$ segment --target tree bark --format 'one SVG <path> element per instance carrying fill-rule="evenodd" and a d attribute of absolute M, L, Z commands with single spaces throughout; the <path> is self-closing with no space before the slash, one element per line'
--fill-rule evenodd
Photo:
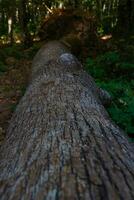
<path fill-rule="evenodd" d="M 22 36 L 22 40 L 23 44 L 27 47 L 31 46 L 32 42 L 31 36 L 28 29 L 29 17 L 29 13 L 27 7 L 28 9 L 28 1 L 26 0 L 21 0 L 20 3 L 20 9 L 19 7 L 20 11 L 20 21 Z"/>
<path fill-rule="evenodd" d="M 83 70 L 81 65 L 77 59 L 71 54 L 65 46 L 58 42 L 54 41 L 47 44 L 38 52 L 33 61 L 33 69 L 30 83 L 23 98 L 21 100 L 11 120 L 6 139 L 1 148 L 0 167 L 0 199 L 3 200 L 59 200 L 71 200 L 75 199 L 92 200 L 134 200 L 134 153 L 133 146 L 129 143 L 122 130 L 111 121 L 103 105 L 110 97 L 102 90 L 97 87 L 93 79 Z"/>

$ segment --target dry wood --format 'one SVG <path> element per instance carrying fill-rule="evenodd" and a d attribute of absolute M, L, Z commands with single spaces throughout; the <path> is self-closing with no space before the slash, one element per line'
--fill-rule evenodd
<path fill-rule="evenodd" d="M 21 100 L 11 120 L 6 139 L 1 149 L 0 166 L 0 199 L 3 200 L 66 200 L 81 200 L 134 200 L 134 152 L 132 146 L 117 125 L 114 124 L 109 117 L 103 105 L 109 101 L 109 96 L 95 85 L 94 81 L 82 68 L 80 62 L 60 43 L 55 41 L 47 44 L 36 55 L 33 62 L 33 69 L 30 83 L 23 98 Z"/>

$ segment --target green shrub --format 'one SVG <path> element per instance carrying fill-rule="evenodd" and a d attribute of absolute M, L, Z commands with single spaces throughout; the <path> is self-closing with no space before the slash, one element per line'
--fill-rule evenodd
<path fill-rule="evenodd" d="M 119 80 L 111 80 L 108 82 L 98 82 L 98 85 L 103 88 L 107 90 L 111 95 L 113 99 L 111 106 L 108 109 L 108 111 L 113 120 L 121 127 L 124 129 L 127 134 L 131 137 L 132 134 L 134 134 L 134 103 L 133 86 L 133 80 L 132 83 L 131 83 Z"/>
<path fill-rule="evenodd" d="M 7 67 L 1 60 L 0 63 L 0 74 L 1 74 L 6 71 L 7 71 Z"/>
<path fill-rule="evenodd" d="M 6 58 L 6 54 L 3 49 L 0 49 L 0 62 L 4 62 Z"/>
<path fill-rule="evenodd" d="M 116 52 L 108 52 L 103 55 L 99 56 L 98 56 L 96 60 L 97 60 L 98 64 L 101 64 L 99 63 L 106 65 L 112 65 L 118 62 L 119 62 L 120 58 L 120 54 L 119 56 L 118 52 L 114 51 Z"/>
<path fill-rule="evenodd" d="M 126 58 L 126 61 L 123 57 L 122 59 L 122 55 L 121 55 L 116 51 L 112 52 L 108 52 L 103 55 L 99 55 L 99 56 L 95 58 L 97 59 L 87 58 L 86 63 L 86 70 L 91 73 L 90 74 L 96 78 L 102 79 L 102 77 L 104 81 L 104 79 L 115 78 L 124 77 L 128 79 L 134 75 L 134 62 L 129 62 Z"/>
<path fill-rule="evenodd" d="M 101 78 L 102 76 L 106 76 L 106 72 L 105 71 L 101 65 L 97 65 L 99 64 L 96 62 L 97 61 L 90 58 L 88 58 L 86 62 L 86 68 L 87 72 L 89 72 L 93 77 L 97 78 Z"/>
<path fill-rule="evenodd" d="M 108 52 L 103 55 L 98 56 L 96 59 L 88 58 L 85 65 L 87 72 L 89 72 L 95 79 L 97 84 L 102 88 L 103 88 L 108 91 L 111 95 L 113 99 L 111 106 L 107 109 L 111 117 L 120 127 L 124 129 L 127 134 L 131 137 L 134 133 L 134 84 L 134 80 L 130 81 L 130 77 L 133 75 L 134 63 L 126 61 L 125 61 L 124 57 L 123 60 L 121 56 L 118 52 Z"/>
<path fill-rule="evenodd" d="M 22 52 L 20 47 L 18 46 L 10 46 L 12 47 L 8 47 L 4 49 L 3 50 L 7 58 L 8 57 L 15 57 L 16 59 L 20 59 L 24 56 Z"/>
<path fill-rule="evenodd" d="M 98 56 L 96 59 L 88 58 L 86 62 L 86 67 L 87 71 L 91 73 L 91 75 L 95 77 L 95 78 L 99 78 L 101 79 L 102 77 L 105 78 L 110 75 L 112 75 L 112 74 L 114 70 L 113 70 L 117 63 L 119 62 L 120 58 L 119 54 L 116 52 L 108 52 L 103 55 Z M 108 73 L 111 72 L 111 74 Z"/>
<path fill-rule="evenodd" d="M 28 54 L 28 58 L 33 59 L 33 58 L 39 49 L 40 49 L 41 45 L 40 43 L 37 43 L 33 44 L 34 45 L 30 48 L 29 49 L 27 56 Z"/>

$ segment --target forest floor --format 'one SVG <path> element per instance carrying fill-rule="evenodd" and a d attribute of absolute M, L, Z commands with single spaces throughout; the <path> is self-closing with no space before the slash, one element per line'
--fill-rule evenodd
<path fill-rule="evenodd" d="M 13 112 L 15 109 L 16 105 L 18 102 L 21 96 L 24 94 L 25 88 L 28 82 L 28 78 L 30 73 L 31 63 L 31 61 L 26 59 L 20 60 L 15 60 L 13 57 L 11 58 L 12 57 L 8 58 L 8 64 L 9 68 L 7 72 L 0 76 L 0 143 L 1 141 L 5 135 L 5 133 L 9 123 L 9 121 Z M 13 61 L 14 63 L 11 62 Z"/>
<path fill-rule="evenodd" d="M 32 61 L 33 57 L 40 46 L 40 43 L 38 46 L 37 44 L 35 48 L 34 44 L 33 47 L 25 50 L 22 48 L 18 46 L 1 48 L 0 51 L 0 61 L 1 59 L 0 66 L 0 143 L 2 142 L 5 136 L 10 120 L 11 117 L 20 99 L 24 94 L 26 88 L 28 84 Z"/>

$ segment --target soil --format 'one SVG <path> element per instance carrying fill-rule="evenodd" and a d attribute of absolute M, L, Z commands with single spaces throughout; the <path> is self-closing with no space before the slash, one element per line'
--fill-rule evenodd
<path fill-rule="evenodd" d="M 17 60 L 14 58 L 9 58 L 7 59 L 8 71 L 0 75 L 0 145 L 3 140 L 6 134 L 6 131 L 11 117 L 13 112 L 15 109 L 18 102 L 24 93 L 26 86 L 27 86 L 31 67 L 31 61 L 26 59 Z"/>

